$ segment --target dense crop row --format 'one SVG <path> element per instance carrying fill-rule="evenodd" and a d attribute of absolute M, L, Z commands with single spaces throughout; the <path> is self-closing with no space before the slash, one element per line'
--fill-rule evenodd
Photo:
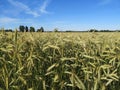
<path fill-rule="evenodd" d="M 118 33 L 63 33 L 19 33 L 21 32 L 9 33 L 1 32 L 0 35 L 0 90 L 119 90 L 120 88 L 120 38 Z"/>

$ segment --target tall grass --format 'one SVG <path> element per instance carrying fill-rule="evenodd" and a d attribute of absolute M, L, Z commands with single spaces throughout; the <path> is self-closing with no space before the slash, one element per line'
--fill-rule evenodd
<path fill-rule="evenodd" d="M 119 90 L 120 86 L 120 40 L 119 33 L 64 33 L 21 33 L 16 31 L 13 33 L 9 33 L 1 32 L 0 35 L 0 90 Z"/>

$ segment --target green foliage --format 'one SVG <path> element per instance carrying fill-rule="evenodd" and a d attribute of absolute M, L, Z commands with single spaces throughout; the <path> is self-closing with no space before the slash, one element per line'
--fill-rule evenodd
<path fill-rule="evenodd" d="M 65 33 L 21 33 L 16 30 L 15 32 L 11 32 L 8 34 L 4 32 L 0 32 L 0 86 L 0 90 L 119 90 L 120 86 L 120 39 L 119 37 L 120 33 Z"/>
<path fill-rule="evenodd" d="M 29 30 L 27 26 L 20 25 L 19 28 L 20 32 L 28 32 Z"/>
<path fill-rule="evenodd" d="M 56 28 L 55 27 L 54 32 L 58 32 L 58 29 Z"/>
<path fill-rule="evenodd" d="M 19 29 L 21 32 L 24 32 L 25 28 L 22 24 L 21 26 L 20 24 Z"/>
<path fill-rule="evenodd" d="M 30 32 L 35 32 L 35 28 L 34 27 L 30 27 Z"/>
<path fill-rule="evenodd" d="M 98 32 L 98 30 L 94 29 L 90 29 L 89 32 Z"/>
<path fill-rule="evenodd" d="M 29 30 L 27 26 L 25 26 L 25 31 L 28 32 Z"/>
<path fill-rule="evenodd" d="M 37 32 L 44 32 L 44 28 L 42 27 L 39 29 L 37 29 Z"/>
<path fill-rule="evenodd" d="M 6 29 L 5 32 L 12 32 L 14 30 L 10 29 Z"/>

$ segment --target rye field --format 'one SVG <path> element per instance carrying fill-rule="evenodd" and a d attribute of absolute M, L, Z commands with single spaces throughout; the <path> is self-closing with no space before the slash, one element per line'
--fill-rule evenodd
<path fill-rule="evenodd" d="M 16 32 L 7 32 L 7 33 L 3 31 L 4 32 L 0 32 L 0 90 L 120 90 L 120 33 L 116 32 L 105 33 L 101 32 L 95 32 L 89 33 L 91 32 L 82 33 L 84 32 L 78 33 L 72 33 L 67 32 L 65 33 L 53 32 L 49 33 L 45 32 L 41 33 L 35 32 L 34 33 L 26 32 L 23 33 L 15 31 Z"/>

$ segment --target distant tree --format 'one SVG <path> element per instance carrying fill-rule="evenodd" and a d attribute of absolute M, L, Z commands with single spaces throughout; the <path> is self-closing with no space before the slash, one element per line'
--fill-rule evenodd
<path fill-rule="evenodd" d="M 100 30 L 100 32 L 114 32 L 111 30 Z"/>
<path fill-rule="evenodd" d="M 28 32 L 29 31 L 27 26 L 25 26 L 25 31 Z"/>
<path fill-rule="evenodd" d="M 116 32 L 120 32 L 120 30 L 115 30 Z"/>
<path fill-rule="evenodd" d="M 94 29 L 90 29 L 89 32 L 98 32 L 98 30 Z"/>
<path fill-rule="evenodd" d="M 37 32 L 41 32 L 40 29 L 37 29 Z"/>
<path fill-rule="evenodd" d="M 55 27 L 54 32 L 58 32 L 58 28 L 56 28 Z"/>
<path fill-rule="evenodd" d="M 5 32 L 12 32 L 14 30 L 10 29 L 6 29 Z"/>
<path fill-rule="evenodd" d="M 66 32 L 74 32 L 71 30 L 66 30 Z"/>
<path fill-rule="evenodd" d="M 37 29 L 37 32 L 44 32 L 44 28 L 42 27 L 39 29 Z"/>
<path fill-rule="evenodd" d="M 21 32 L 24 32 L 25 28 L 22 24 L 21 26 L 20 24 L 19 29 Z"/>
<path fill-rule="evenodd" d="M 37 32 L 40 32 L 40 29 L 37 29 Z"/>
<path fill-rule="evenodd" d="M 34 27 L 30 27 L 30 32 L 35 32 L 35 28 Z"/>
<path fill-rule="evenodd" d="M 44 28 L 42 26 L 40 29 L 41 32 L 44 32 Z"/>
<path fill-rule="evenodd" d="M 11 29 L 9 29 L 9 32 L 13 32 L 13 30 Z"/>

